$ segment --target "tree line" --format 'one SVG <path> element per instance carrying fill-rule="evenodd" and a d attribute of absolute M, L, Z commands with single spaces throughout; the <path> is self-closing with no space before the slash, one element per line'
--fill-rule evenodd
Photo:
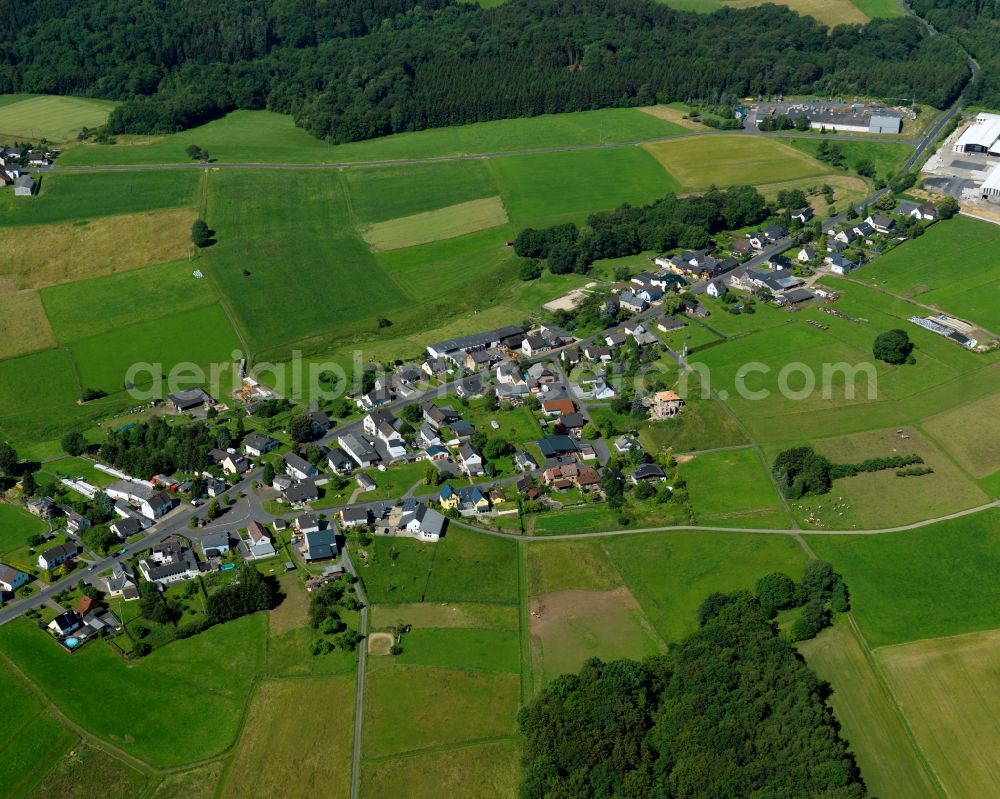
<path fill-rule="evenodd" d="M 621 799 L 808 796 L 824 799 L 863 799 L 868 793 L 848 745 L 839 735 L 839 724 L 826 701 L 828 690 L 780 634 L 759 598 L 746 591 L 712 596 L 699 609 L 699 629 L 664 654 L 639 662 L 589 660 L 578 674 L 558 676 L 519 714 L 518 725 L 526 740 L 521 799 L 551 799 L 567 797 L 617 797 Z M 808 576 L 812 590 L 827 592 L 832 572 L 820 566 Z M 789 587 L 773 583 L 769 601 Z"/>
<path fill-rule="evenodd" d="M 863 473 L 890 470 L 903 470 L 907 467 L 924 464 L 922 457 L 916 454 L 871 458 L 857 463 L 835 464 L 809 446 L 799 446 L 782 451 L 775 458 L 772 469 L 772 473 L 785 496 L 792 499 L 828 493 L 831 489 L 833 480 L 857 475 Z M 930 469 L 913 471 L 902 475 L 897 471 L 897 476 L 909 476 L 932 473 Z"/>
<path fill-rule="evenodd" d="M 514 251 L 521 257 L 546 260 L 549 270 L 556 274 L 587 271 L 595 260 L 635 255 L 647 250 L 662 252 L 678 247 L 694 249 L 708 246 L 714 233 L 758 224 L 768 218 L 770 212 L 764 198 L 751 186 L 740 186 L 724 190 L 712 189 L 704 194 L 682 198 L 669 194 L 647 205 L 639 207 L 624 204 L 614 210 L 597 212 L 590 215 L 583 230 L 571 223 L 557 225 L 541 230 L 526 228 L 515 238 Z"/>
<path fill-rule="evenodd" d="M 162 3 L 151 0 L 5 0 L 0 3 L 0 91 L 81 94 L 123 101 L 110 115 L 107 133 L 166 133 L 198 125 L 235 109 L 268 109 L 293 115 L 297 123 L 315 136 L 335 142 L 366 139 L 387 134 L 496 119 L 662 102 L 795 93 L 859 94 L 911 98 L 941 107 L 959 94 L 970 74 L 961 49 L 948 37 L 929 37 L 916 20 L 900 18 L 832 28 L 778 6 L 722 10 L 708 16 L 678 11 L 648 0 L 512 0 L 489 10 L 455 0 L 209 0 Z"/>

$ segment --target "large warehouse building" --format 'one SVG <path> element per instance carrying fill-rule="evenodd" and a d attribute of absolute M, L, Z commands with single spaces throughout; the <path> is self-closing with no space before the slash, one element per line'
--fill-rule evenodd
<path fill-rule="evenodd" d="M 995 166 L 980 188 L 983 199 L 995 200 L 1000 199 L 1000 166 Z"/>
<path fill-rule="evenodd" d="M 985 113 L 980 113 L 976 118 L 954 143 L 953 150 L 957 153 L 972 153 L 996 155 L 1000 155 L 1000 115 Z"/>

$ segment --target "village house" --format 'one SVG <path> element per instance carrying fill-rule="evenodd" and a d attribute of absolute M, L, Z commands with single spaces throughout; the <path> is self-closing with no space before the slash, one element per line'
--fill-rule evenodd
<path fill-rule="evenodd" d="M 462 418 L 451 407 L 440 407 L 428 401 L 423 406 L 423 414 L 425 421 L 438 431 L 441 427 L 450 425 Z"/>
<path fill-rule="evenodd" d="M 144 559 L 139 561 L 139 569 L 144 579 L 163 587 L 178 582 L 192 579 L 200 575 L 205 565 L 198 562 L 191 550 L 184 550 L 179 556 L 161 565 L 155 565 Z"/>
<path fill-rule="evenodd" d="M 220 557 L 230 551 L 230 540 L 228 531 L 221 531 L 208 533 L 202 536 L 201 541 L 202 552 L 206 558 Z"/>
<path fill-rule="evenodd" d="M 470 444 L 463 444 L 459 451 L 459 464 L 461 469 L 470 477 L 474 477 L 483 474 L 483 462 L 482 457 Z"/>
<path fill-rule="evenodd" d="M 457 510 L 464 515 L 488 513 L 491 507 L 488 499 L 481 489 L 476 486 L 462 487 L 456 490 L 446 483 L 439 492 L 439 501 L 442 507 L 447 510 Z"/>
<path fill-rule="evenodd" d="M 873 227 L 875 231 L 881 234 L 889 234 L 895 226 L 895 220 L 883 214 L 872 214 L 864 220 Z"/>
<path fill-rule="evenodd" d="M 327 462 L 329 467 L 335 474 L 342 475 L 348 474 L 353 470 L 355 463 L 340 447 L 334 447 L 329 450 L 327 454 Z"/>
<path fill-rule="evenodd" d="M 514 460 L 514 464 L 517 469 L 522 472 L 530 472 L 538 468 L 538 464 L 528 451 L 520 450 L 515 453 Z"/>
<path fill-rule="evenodd" d="M 630 473 L 629 479 L 633 484 L 637 484 L 641 482 L 653 483 L 665 480 L 666 476 L 660 466 L 654 463 L 639 464 L 640 465 Z"/>
<path fill-rule="evenodd" d="M 423 458 L 431 462 L 445 461 L 450 460 L 450 453 L 448 449 L 442 445 L 433 445 L 426 448 L 423 453 Z"/>
<path fill-rule="evenodd" d="M 855 263 L 838 254 L 832 254 L 824 259 L 829 266 L 832 273 L 839 275 L 846 275 L 858 267 Z"/>
<path fill-rule="evenodd" d="M 681 318 L 671 315 L 662 315 L 657 319 L 656 324 L 657 329 L 665 333 L 685 327 L 687 323 Z"/>
<path fill-rule="evenodd" d="M 718 298 L 722 296 L 727 292 L 727 288 L 725 284 L 722 280 L 714 280 L 710 282 L 706 288 L 706 294 L 714 298 Z"/>
<path fill-rule="evenodd" d="M 795 220 L 804 225 L 807 222 L 814 216 L 812 208 L 807 206 L 803 208 L 795 210 L 791 213 L 791 219 Z"/>
<path fill-rule="evenodd" d="M 28 499 L 26 505 L 28 512 L 41 519 L 50 519 L 56 516 L 58 511 L 58 507 L 52 498 L 47 497 L 39 497 Z"/>
<path fill-rule="evenodd" d="M 592 345 L 588 345 L 584 350 L 584 354 L 587 359 L 593 361 L 610 362 L 612 358 L 611 350 L 606 346 Z"/>
<path fill-rule="evenodd" d="M 247 458 L 235 452 L 231 452 L 226 450 L 214 449 L 209 452 L 209 456 L 216 465 L 220 466 L 225 474 L 240 475 L 251 469 L 251 465 Z"/>
<path fill-rule="evenodd" d="M 466 399 L 474 399 L 482 396 L 484 392 L 484 382 L 481 374 L 474 374 L 463 379 L 457 383 L 455 390 L 457 396 Z"/>
<path fill-rule="evenodd" d="M 681 412 L 685 401 L 674 390 L 665 390 L 657 392 L 653 395 L 652 400 L 649 404 L 649 415 L 651 420 L 661 420 L 671 418 Z"/>
<path fill-rule="evenodd" d="M 404 501 L 403 511 L 400 521 L 400 528 L 421 540 L 434 542 L 439 540 L 447 523 L 446 518 L 423 503 L 410 499 Z"/>
<path fill-rule="evenodd" d="M 363 472 L 358 472 L 355 477 L 358 486 L 361 491 L 364 492 L 375 490 L 377 486 L 374 480 L 367 474 Z"/>
<path fill-rule="evenodd" d="M 320 530 L 316 528 L 304 533 L 299 546 L 299 551 L 305 561 L 310 562 L 334 558 L 339 554 L 335 532 L 331 529 Z"/>
<path fill-rule="evenodd" d="M 47 625 L 47 629 L 55 635 L 59 637 L 63 637 L 80 629 L 83 625 L 83 621 L 78 614 L 71 610 L 62 613 L 57 616 Z"/>
<path fill-rule="evenodd" d="M 649 302 L 631 291 L 626 290 L 621 292 L 618 296 L 618 300 L 621 307 L 632 313 L 640 313 L 646 310 L 649 306 Z"/>
<path fill-rule="evenodd" d="M 127 538 L 140 532 L 144 529 L 141 521 L 134 517 L 130 516 L 118 520 L 111 524 L 109 529 L 122 541 L 126 540 Z"/>
<path fill-rule="evenodd" d="M 272 541 L 271 537 L 263 525 L 255 520 L 253 520 L 248 524 L 247 531 L 247 538 L 244 543 L 249 557 L 256 560 L 275 556 L 277 554 Z"/>
<path fill-rule="evenodd" d="M 91 520 L 78 512 L 71 507 L 65 506 L 62 511 L 66 519 L 66 528 L 69 533 L 77 534 L 93 525 Z"/>
<path fill-rule="evenodd" d="M 0 592 L 8 593 L 12 593 L 27 583 L 29 579 L 28 574 L 5 564 L 0 563 Z"/>
<path fill-rule="evenodd" d="M 246 437 L 243 443 L 244 451 L 248 457 L 258 458 L 273 450 L 279 446 L 279 442 L 269 436 L 255 433 Z"/>
<path fill-rule="evenodd" d="M 21 175 L 15 179 L 13 184 L 14 188 L 14 195 L 21 197 L 29 197 L 34 194 L 36 187 L 36 183 L 33 177 L 29 175 Z"/>
<path fill-rule="evenodd" d="M 112 574 L 104 579 L 105 593 L 111 597 L 120 597 L 127 601 L 138 599 L 140 595 L 132 572 L 126 564 L 116 562 L 112 568 Z"/>
<path fill-rule="evenodd" d="M 379 462 L 381 458 L 376 450 L 364 439 L 351 433 L 341 433 L 337 440 L 341 449 L 352 458 L 355 463 L 362 468 L 367 467 Z"/>
<path fill-rule="evenodd" d="M 283 491 L 283 498 L 288 504 L 296 506 L 303 507 L 308 503 L 318 500 L 319 496 L 319 491 L 314 479 L 307 479 L 296 483 L 290 486 Z"/>
<path fill-rule="evenodd" d="M 814 261 L 817 256 L 816 248 L 811 245 L 807 245 L 800 249 L 797 255 L 797 260 L 801 263 L 808 263 Z"/>
<path fill-rule="evenodd" d="M 78 552 L 78 546 L 73 542 L 68 542 L 48 548 L 38 555 L 37 562 L 40 569 L 52 569 L 70 560 L 76 556 Z"/>
<path fill-rule="evenodd" d="M 344 508 L 339 514 L 341 526 L 346 529 L 350 529 L 360 527 L 365 527 L 371 523 L 371 515 L 369 509 L 364 506 L 357 506 L 349 508 Z"/>
<path fill-rule="evenodd" d="M 318 468 L 294 452 L 290 452 L 283 456 L 283 461 L 286 473 L 295 480 L 299 481 L 314 477 L 318 475 Z"/>

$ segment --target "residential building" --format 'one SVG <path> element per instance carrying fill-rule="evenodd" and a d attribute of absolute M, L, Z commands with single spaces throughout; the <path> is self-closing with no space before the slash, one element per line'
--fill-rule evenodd
<path fill-rule="evenodd" d="M 650 418 L 654 420 L 660 420 L 670 418 L 678 414 L 684 406 L 684 400 L 675 391 L 670 390 L 656 392 L 653 396 L 649 408 Z"/>
<path fill-rule="evenodd" d="M 37 497 L 28 499 L 26 503 L 27 509 L 32 515 L 42 519 L 51 519 L 57 514 L 58 508 L 56 504 L 52 498 L 47 497 Z"/>
<path fill-rule="evenodd" d="M 368 508 L 364 506 L 356 506 L 351 508 L 346 508 L 341 511 L 340 516 L 341 526 L 348 529 L 367 526 L 371 521 L 370 512 Z"/>
<path fill-rule="evenodd" d="M 75 557 L 78 552 L 78 548 L 76 544 L 72 542 L 68 542 L 51 547 L 45 550 L 38 556 L 37 561 L 39 568 L 44 569 L 52 569 Z"/>
<path fill-rule="evenodd" d="M 381 458 L 378 453 L 370 443 L 361 437 L 357 436 L 352 433 L 344 433 L 339 435 L 337 441 L 340 446 L 355 462 L 359 467 L 367 467 L 379 462 Z"/>
<path fill-rule="evenodd" d="M 247 530 L 248 536 L 245 542 L 246 548 L 249 554 L 252 559 L 261 559 L 274 556 L 277 554 L 271 538 L 262 524 L 254 520 L 249 523 Z"/>
<path fill-rule="evenodd" d="M 282 457 L 286 473 L 295 480 L 305 480 L 318 475 L 318 469 L 296 453 L 288 453 Z"/>
<path fill-rule="evenodd" d="M 327 461 L 330 469 L 335 473 L 339 475 L 349 474 L 353 469 L 356 463 L 339 447 L 334 447 L 327 453 Z"/>
<path fill-rule="evenodd" d="M 12 593 L 28 582 L 29 578 L 28 574 L 5 564 L 0 563 L 0 592 Z"/>
<path fill-rule="evenodd" d="M 470 444 L 463 444 L 459 451 L 459 465 L 464 472 L 471 477 L 474 477 L 483 474 L 483 461 L 481 456 Z"/>
<path fill-rule="evenodd" d="M 629 476 L 630 481 L 636 484 L 640 482 L 661 482 L 667 478 L 660 466 L 654 463 L 647 463 L 645 464 L 640 464 Z"/>
<path fill-rule="evenodd" d="M 184 550 L 179 557 L 161 565 L 156 565 L 144 559 L 139 561 L 139 570 L 145 579 L 162 587 L 178 582 L 192 579 L 198 576 L 202 570 L 202 564 L 198 563 L 193 553 L 189 550 Z"/>
<path fill-rule="evenodd" d="M 321 530 L 317 529 L 304 533 L 299 549 L 304 560 L 308 562 L 336 558 L 339 553 L 334 529 Z"/>
<path fill-rule="evenodd" d="M 895 220 L 883 214 L 873 214 L 867 217 L 865 221 L 873 227 L 875 231 L 881 234 L 889 234 L 895 226 Z"/>
<path fill-rule="evenodd" d="M 203 553 L 206 557 L 218 557 L 230 551 L 230 539 L 227 531 L 208 533 L 202 536 L 201 545 Z"/>
<path fill-rule="evenodd" d="M 255 433 L 250 435 L 245 438 L 243 443 L 244 451 L 248 456 L 258 458 L 273 450 L 279 446 L 279 442 L 269 436 Z"/>
<path fill-rule="evenodd" d="M 167 398 L 167 406 L 178 412 L 185 412 L 216 404 L 214 400 L 207 392 L 200 388 L 194 388 L 172 393 Z"/>
<path fill-rule="evenodd" d="M 309 479 L 301 481 L 290 486 L 283 493 L 283 497 L 285 501 L 292 505 L 303 506 L 310 502 L 316 501 L 319 497 L 319 492 L 314 480 Z"/>
<path fill-rule="evenodd" d="M 133 574 L 127 565 L 117 562 L 112 566 L 112 574 L 104 579 L 105 591 L 111 597 L 121 597 L 127 601 L 139 599 L 139 593 Z"/>
<path fill-rule="evenodd" d="M 293 521 L 296 529 L 301 534 L 318 531 L 320 527 L 319 519 L 314 514 L 302 514 Z"/>
<path fill-rule="evenodd" d="M 110 530 L 122 541 L 126 540 L 127 538 L 140 532 L 144 529 L 142 524 L 136 517 L 128 516 L 114 522 L 110 526 Z"/>
<path fill-rule="evenodd" d="M 406 531 L 426 541 L 438 541 L 442 534 L 447 523 L 445 517 L 435 510 L 428 507 L 423 503 L 416 503 L 415 509 L 403 513 L 401 525 Z"/>
<path fill-rule="evenodd" d="M 73 609 L 62 613 L 57 616 L 48 624 L 47 628 L 54 634 L 60 637 L 66 636 L 80 629 L 83 625 L 83 620 Z"/>

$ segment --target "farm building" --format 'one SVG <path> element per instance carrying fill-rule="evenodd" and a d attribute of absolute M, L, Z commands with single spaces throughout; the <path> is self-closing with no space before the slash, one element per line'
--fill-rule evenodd
<path fill-rule="evenodd" d="M 35 190 L 35 180 L 29 175 L 22 175 L 14 181 L 14 192 L 15 196 L 31 196 Z"/>
<path fill-rule="evenodd" d="M 981 187 L 981 194 L 984 199 L 1000 199 L 1000 166 L 995 166 Z"/>

